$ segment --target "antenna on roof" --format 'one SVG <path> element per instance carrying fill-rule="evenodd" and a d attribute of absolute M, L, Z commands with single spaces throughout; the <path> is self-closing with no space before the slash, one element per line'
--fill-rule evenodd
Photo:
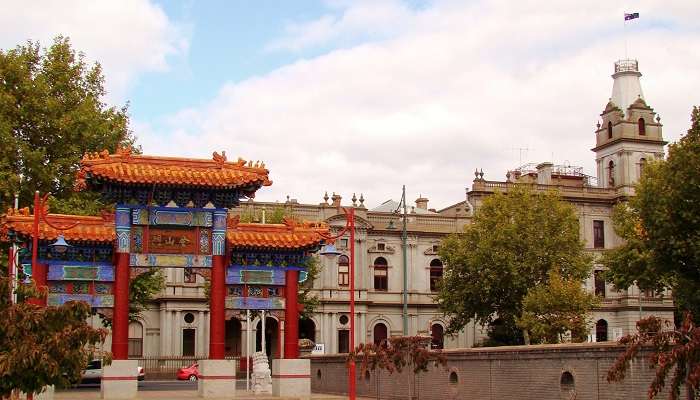
<path fill-rule="evenodd" d="M 519 164 L 517 165 L 522 166 L 523 164 L 523 152 L 525 152 L 525 156 L 526 158 L 528 157 L 527 152 L 535 149 L 533 149 L 526 147 L 519 147 L 515 148 L 512 148 L 512 150 L 518 150 L 519 152 Z"/>

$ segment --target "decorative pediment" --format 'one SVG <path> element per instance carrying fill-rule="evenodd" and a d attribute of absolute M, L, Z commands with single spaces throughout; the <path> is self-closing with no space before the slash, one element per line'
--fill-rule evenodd
<path fill-rule="evenodd" d="M 392 254 L 395 254 L 395 250 L 396 251 L 394 247 L 382 242 L 378 242 L 373 245 L 368 249 L 368 253 Z"/>

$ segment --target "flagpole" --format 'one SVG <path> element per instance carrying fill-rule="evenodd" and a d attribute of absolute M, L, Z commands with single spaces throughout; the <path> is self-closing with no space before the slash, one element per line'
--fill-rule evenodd
<path fill-rule="evenodd" d="M 625 59 L 628 59 L 628 46 L 627 41 L 626 24 L 627 22 L 626 13 L 624 13 L 623 22 L 623 35 L 625 51 Z"/>

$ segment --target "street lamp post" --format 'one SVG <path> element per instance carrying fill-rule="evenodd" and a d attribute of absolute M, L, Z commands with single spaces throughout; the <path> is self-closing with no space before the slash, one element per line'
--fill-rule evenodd
<path fill-rule="evenodd" d="M 402 186 L 402 202 L 403 206 L 402 223 L 402 241 L 403 273 L 402 314 L 402 321 L 403 335 L 408 336 L 408 301 L 407 294 L 408 278 L 407 255 L 407 215 L 406 194 L 405 185 Z"/>
<path fill-rule="evenodd" d="M 332 243 L 336 239 L 349 232 L 350 237 L 349 239 L 350 243 L 349 282 L 350 300 L 349 304 L 350 322 L 350 331 L 349 335 L 350 347 L 350 351 L 354 351 L 355 347 L 355 301 L 354 288 L 355 274 L 354 270 L 355 264 L 355 220 L 354 207 L 343 208 L 346 219 L 346 226 L 339 234 L 326 237 L 331 243 L 325 247 L 319 254 L 334 257 L 340 254 Z M 348 365 L 348 395 L 350 400 L 355 400 L 356 396 L 356 367 L 354 358 L 350 358 Z"/>

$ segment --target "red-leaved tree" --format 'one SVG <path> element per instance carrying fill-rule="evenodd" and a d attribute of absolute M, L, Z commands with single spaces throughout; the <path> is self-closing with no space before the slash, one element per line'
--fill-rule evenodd
<path fill-rule="evenodd" d="M 623 380 L 632 360 L 637 357 L 641 349 L 648 348 L 652 351 L 647 359 L 650 368 L 656 369 L 656 374 L 649 387 L 648 398 L 652 399 L 663 390 L 667 383 L 667 379 L 671 376 L 669 399 L 674 400 L 679 399 L 681 387 L 685 385 L 689 400 L 694 399 L 694 393 L 698 391 L 700 380 L 700 328 L 694 324 L 691 314 L 686 312 L 683 322 L 679 328 L 673 329 L 668 329 L 660 318 L 653 316 L 637 321 L 638 334 L 623 336 L 619 342 L 626 346 L 626 350 L 617 360 L 608 372 L 607 379 L 610 382 Z"/>
<path fill-rule="evenodd" d="M 41 392 L 45 386 L 55 385 L 60 387 L 69 385 L 79 380 L 81 372 L 93 355 L 91 350 L 105 339 L 107 331 L 103 329 L 93 329 L 86 321 L 91 314 L 90 306 L 83 302 L 70 302 L 57 307 L 41 307 L 21 300 L 42 295 L 35 285 L 20 285 L 17 289 L 19 303 L 11 303 L 10 279 L 0 276 L 0 398 L 11 396 L 17 391 L 27 393 L 27 398 L 32 398 L 34 393 Z"/>
<path fill-rule="evenodd" d="M 385 370 L 391 374 L 395 372 L 401 373 L 406 368 L 415 375 L 427 371 L 430 366 L 446 366 L 446 359 L 440 350 L 430 350 L 431 336 L 401 336 L 391 338 L 378 344 L 361 344 L 348 355 L 348 363 L 352 360 L 360 364 L 361 372 L 364 376 L 366 371 Z M 411 392 L 416 393 L 415 389 L 408 384 L 409 399 L 413 398 Z M 379 397 L 379 389 L 376 396 Z"/>

